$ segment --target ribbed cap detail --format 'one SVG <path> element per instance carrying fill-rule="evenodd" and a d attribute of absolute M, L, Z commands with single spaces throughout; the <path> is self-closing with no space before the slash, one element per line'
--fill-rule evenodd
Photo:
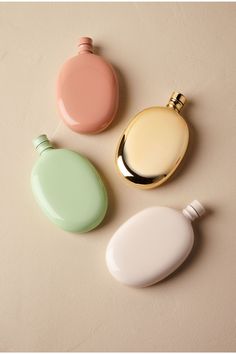
<path fill-rule="evenodd" d="M 40 154 L 47 149 L 52 148 L 53 148 L 52 144 L 51 143 L 48 139 L 46 135 L 44 134 L 41 135 L 37 137 L 38 138 L 33 139 L 33 144 L 38 153 Z"/>
<path fill-rule="evenodd" d="M 195 200 L 194 200 L 184 209 L 183 210 L 183 214 L 192 221 L 201 216 L 205 213 L 205 209 L 199 201 Z"/>
<path fill-rule="evenodd" d="M 168 103 L 167 106 L 172 108 L 179 112 L 183 107 L 186 102 L 187 101 L 185 96 L 182 94 L 178 92 L 174 91 L 172 94 Z"/>
<path fill-rule="evenodd" d="M 79 45 L 78 43 L 79 48 L 79 52 L 80 54 L 83 53 L 93 53 L 93 42 L 91 38 L 89 37 L 81 37 L 79 40 Z"/>

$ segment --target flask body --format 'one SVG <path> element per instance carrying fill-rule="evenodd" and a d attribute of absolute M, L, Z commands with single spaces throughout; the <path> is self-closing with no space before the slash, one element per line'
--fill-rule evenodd
<path fill-rule="evenodd" d="M 187 149 L 189 138 L 189 131 L 186 123 L 177 110 L 167 106 L 168 107 L 152 107 L 144 110 L 137 114 L 128 126 L 122 135 L 116 153 L 116 163 L 120 174 L 130 183 L 140 188 L 147 189 L 157 187 L 166 181 L 174 172 L 182 160 Z"/>
<path fill-rule="evenodd" d="M 110 272 L 116 280 L 127 285 L 137 287 L 145 287 L 160 281 L 165 278 L 180 266 L 189 254 L 193 246 L 194 240 L 194 234 L 190 220 L 183 215 L 180 211 L 170 208 L 164 207 L 151 207 L 140 212 L 129 219 L 115 232 L 108 245 L 106 253 L 106 260 L 107 266 Z"/>
<path fill-rule="evenodd" d="M 43 211 L 52 222 L 63 229 L 72 232 L 87 232 L 99 225 L 103 219 L 106 213 L 108 201 L 105 187 L 98 173 L 93 165 L 84 157 L 72 151 L 65 149 L 48 149 L 43 152 L 32 170 L 31 179 L 32 190 L 37 202 Z"/>
<path fill-rule="evenodd" d="M 77 55 L 66 61 L 60 72 L 57 85 L 57 101 L 59 110 L 65 124 L 74 131 L 80 133 L 97 133 L 105 129 L 111 123 L 115 116 L 118 106 L 118 81 L 114 70 L 110 64 L 105 61 L 102 57 L 89 52 L 85 52 Z"/>

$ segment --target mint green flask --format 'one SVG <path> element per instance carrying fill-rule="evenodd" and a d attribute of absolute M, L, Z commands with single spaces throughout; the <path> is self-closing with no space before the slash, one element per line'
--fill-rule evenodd
<path fill-rule="evenodd" d="M 33 168 L 31 178 L 32 191 L 39 205 L 50 220 L 61 228 L 67 231 L 81 233 L 90 231 L 99 225 L 102 221 L 106 213 L 108 202 L 107 193 L 101 178 L 93 165 L 83 156 L 75 152 L 65 149 L 54 149 L 46 135 L 41 135 L 33 140 L 33 144 L 40 155 L 40 157 Z"/>

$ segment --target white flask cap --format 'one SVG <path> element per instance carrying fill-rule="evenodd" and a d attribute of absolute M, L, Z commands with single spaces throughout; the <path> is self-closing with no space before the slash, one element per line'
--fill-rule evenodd
<path fill-rule="evenodd" d="M 201 216 L 205 213 L 205 209 L 201 203 L 199 201 L 195 200 L 194 200 L 184 209 L 183 210 L 183 214 L 192 221 Z"/>

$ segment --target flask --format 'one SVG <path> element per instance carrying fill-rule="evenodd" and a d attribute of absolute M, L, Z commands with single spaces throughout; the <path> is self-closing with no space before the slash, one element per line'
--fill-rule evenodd
<path fill-rule="evenodd" d="M 79 53 L 66 61 L 60 71 L 57 86 L 57 102 L 60 113 L 66 125 L 74 131 L 78 133 L 97 133 L 105 129 L 112 121 L 115 116 L 118 106 L 118 81 L 114 70 L 110 64 L 101 56 L 93 54 L 93 50 L 92 39 L 88 37 L 81 37 L 79 43 Z"/>
<path fill-rule="evenodd" d="M 106 254 L 106 261 L 108 269 L 114 278 L 120 282 L 130 286 L 139 287 L 145 287 L 160 281 L 165 278 L 174 271 L 182 264 L 189 254 L 193 246 L 194 240 L 194 234 L 191 222 L 195 219 L 204 214 L 205 209 L 196 199 L 182 211 L 166 207 L 152 207 L 145 209 L 133 216 L 120 226 L 111 239 L 107 247 Z"/>
<path fill-rule="evenodd" d="M 140 112 L 133 118 L 124 132 L 119 142 L 116 154 L 116 163 L 120 174 L 130 183 L 142 189 L 148 189 L 156 187 L 165 182 L 174 172 L 183 158 L 187 148 L 189 139 L 189 132 L 187 124 L 180 114 L 180 112 L 185 103 L 186 99 L 181 93 L 174 92 L 171 97 L 166 107 L 154 107 L 148 108 Z"/>
<path fill-rule="evenodd" d="M 108 203 L 106 190 L 101 178 L 95 168 L 88 159 L 77 153 L 66 149 L 58 149 L 54 148 L 46 135 L 41 135 L 32 141 L 40 157 L 32 169 L 31 178 L 32 191 L 37 202 L 43 211 L 52 222 L 66 231 L 83 233 L 92 230 L 101 223 L 106 213 Z"/>

